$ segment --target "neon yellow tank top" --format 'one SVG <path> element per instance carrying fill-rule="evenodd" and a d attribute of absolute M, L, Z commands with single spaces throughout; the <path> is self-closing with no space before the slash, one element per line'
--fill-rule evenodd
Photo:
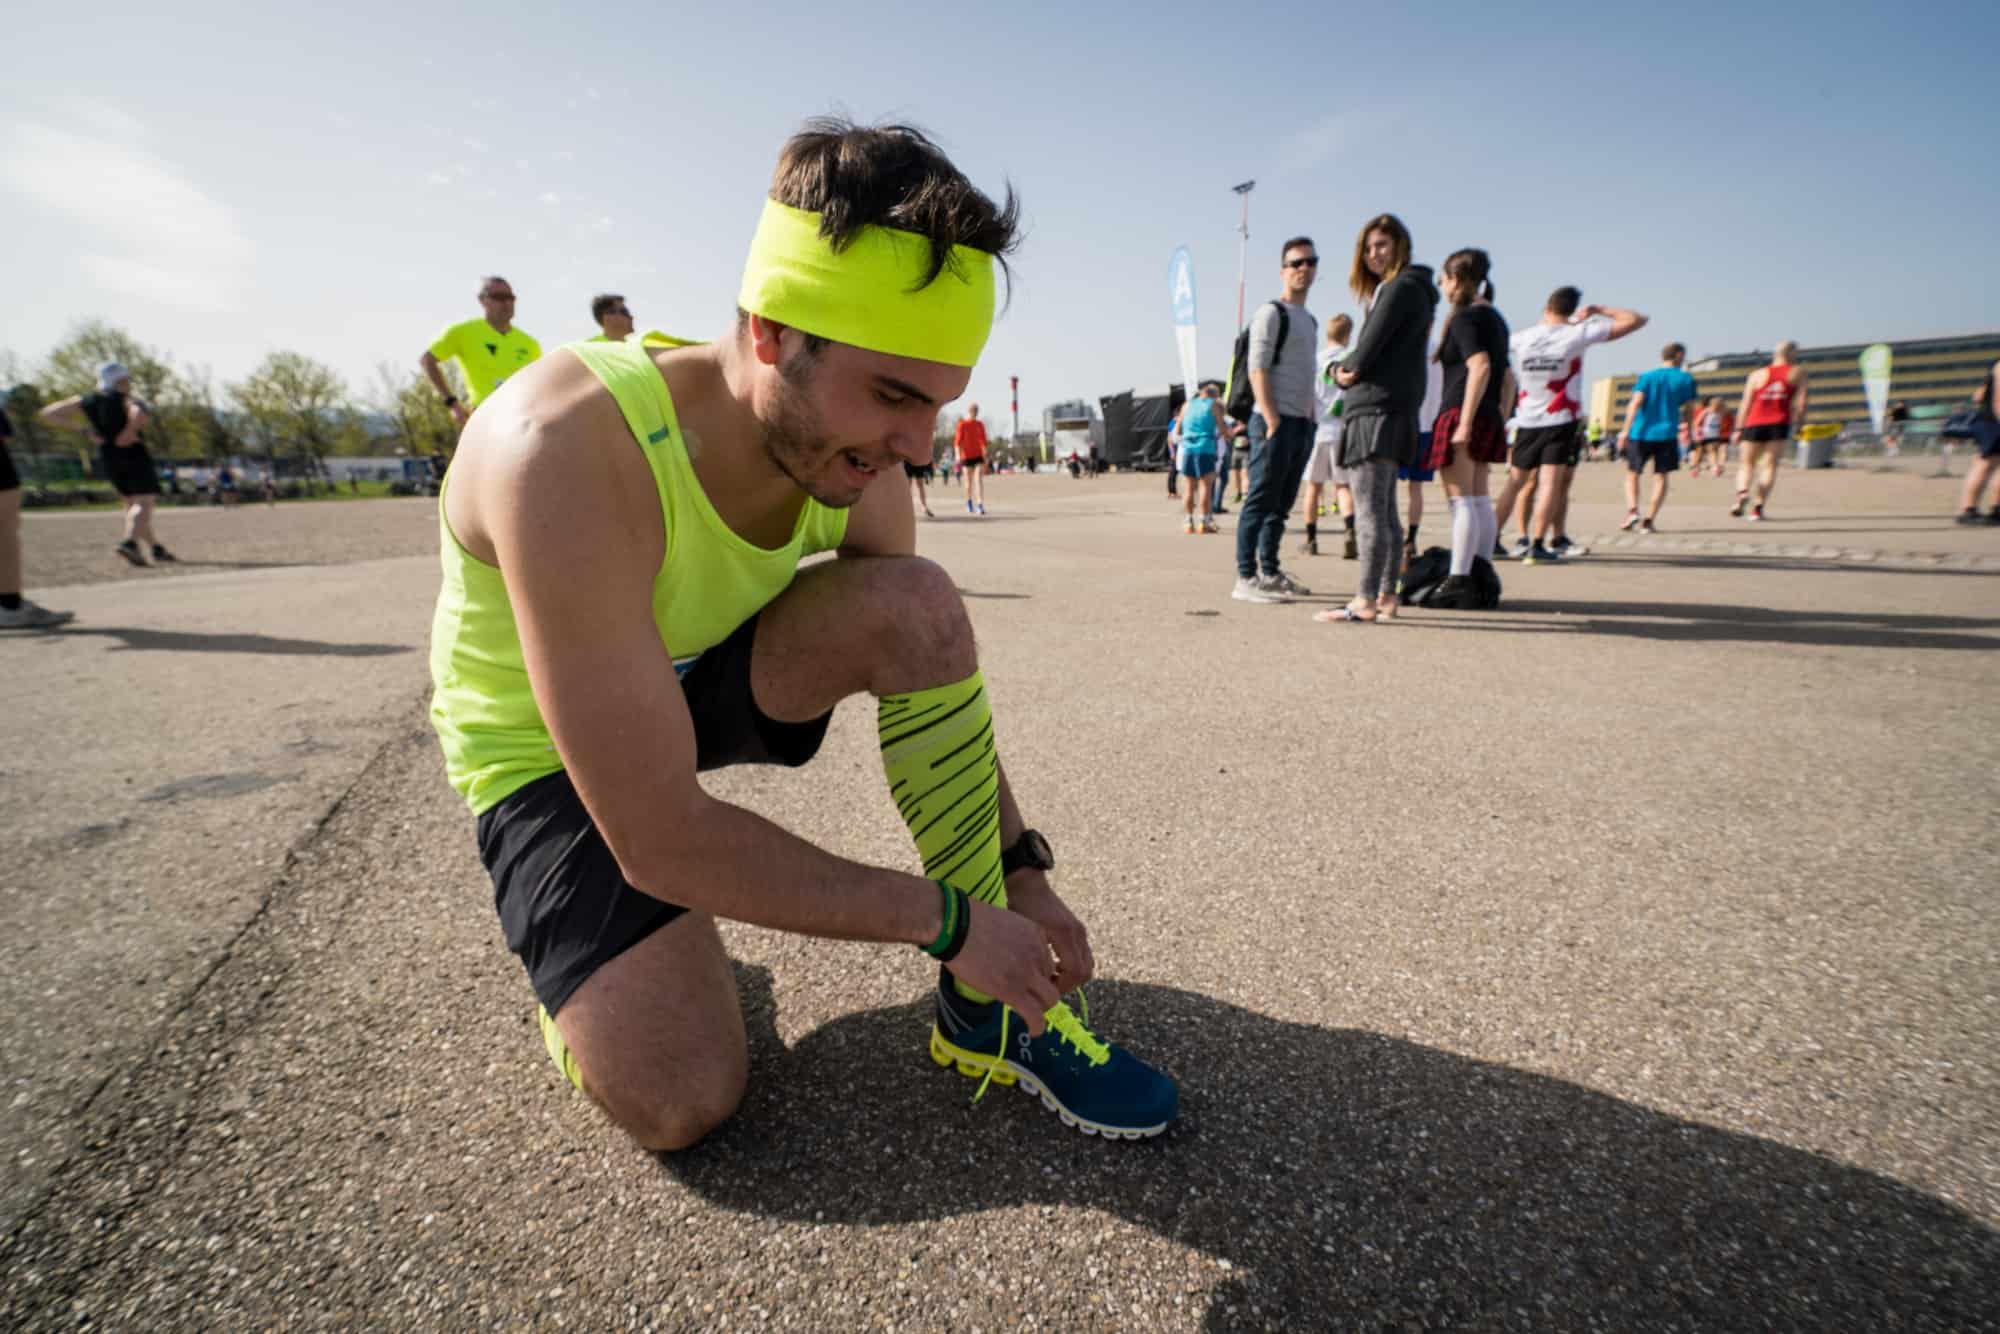
<path fill-rule="evenodd" d="M 656 482 L 665 530 L 664 557 L 653 582 L 652 612 L 662 640 L 680 674 L 789 586 L 803 557 L 836 548 L 844 537 L 847 514 L 807 498 L 787 545 L 773 550 L 755 546 L 733 532 L 717 514 L 696 478 L 665 381 L 640 341 L 575 344 L 564 348 L 593 371 L 616 400 Z M 448 779 L 478 814 L 526 784 L 563 767 L 532 695 L 517 629 L 501 572 L 464 551 L 451 531 L 440 496 L 442 586 L 433 620 L 430 659 L 434 688 L 431 715 L 445 754 Z"/>

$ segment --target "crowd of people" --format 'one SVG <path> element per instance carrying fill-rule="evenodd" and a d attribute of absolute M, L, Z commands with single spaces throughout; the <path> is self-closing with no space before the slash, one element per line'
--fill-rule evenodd
<path fill-rule="evenodd" d="M 647 1150 L 685 1149 L 734 1114 L 751 1073 L 740 998 L 716 920 L 915 949 L 937 968 L 927 1053 L 942 1069 L 1031 1092 L 1069 1127 L 1120 1140 L 1162 1134 L 1179 1113 L 1174 1077 L 1098 1035 L 1077 995 L 1098 971 L 1087 928 L 1050 883 L 1057 857 L 1009 781 L 964 599 L 951 575 L 915 552 L 938 407 L 963 395 L 988 338 L 1021 211 L 980 191 L 918 130 L 814 120 L 784 144 L 751 246 L 733 321 L 707 343 L 635 332 L 623 298 L 598 298 L 601 333 L 549 359 L 512 321 L 515 293 L 500 277 L 481 284 L 482 318 L 449 328 L 422 356 L 434 388 L 466 428 L 438 504 L 440 581 L 430 656 L 433 719 L 448 780 L 467 802 L 506 944 L 520 959 L 548 1054 L 563 1075 Z M 1361 228 L 1347 279 L 1361 319 L 1335 318 L 1322 338 L 1306 303 L 1320 260 L 1308 236 L 1281 247 L 1280 297 L 1259 309 L 1244 344 L 1243 409 L 1211 383 L 1179 415 L 1188 532 L 1209 534 L 1226 477 L 1241 455 L 1234 597 L 1280 604 L 1305 591 L 1279 561 L 1286 519 L 1310 476 L 1307 543 L 1317 547 L 1316 499 L 1331 493 L 1350 527 L 1356 593 L 1322 620 L 1393 619 L 1421 511 L 1403 526 L 1398 488 L 1440 479 L 1451 507 L 1450 579 L 1466 581 L 1518 504 L 1528 561 L 1561 560 L 1570 480 L 1581 450 L 1579 389 L 1585 349 L 1636 332 L 1646 317 L 1557 288 L 1532 326 L 1512 332 L 1496 309 L 1489 256 L 1460 248 L 1432 275 L 1397 218 L 1383 213 Z M 885 793 L 907 826 L 922 874 L 845 859 L 706 791 L 697 774 L 729 765 L 811 763 L 843 698 L 874 703 Z M 1747 384 L 1735 437 L 1749 445 L 1738 507 L 1762 513 L 1776 444 L 1804 416 L 1806 379 L 1784 352 Z M 1673 343 L 1642 383 L 1621 435 L 1631 471 L 1669 472 L 1695 396 Z M 98 393 L 48 409 L 110 450 L 132 449 L 143 414 L 118 367 L 106 367 Z M 985 428 L 970 409 L 952 441 L 972 517 L 984 512 Z M 135 502 L 120 555 L 170 559 Z M 0 589 L 19 610 L 17 529 L 0 546 Z M 455 358 L 468 386 L 462 403 L 441 368 Z M 130 456 L 105 463 L 140 483 Z M 1509 469 L 1498 505 L 1489 472 Z"/>
<path fill-rule="evenodd" d="M 1549 294 L 1533 324 L 1513 331 L 1495 307 L 1491 259 L 1480 248 L 1457 249 L 1436 270 L 1413 261 L 1410 233 L 1397 217 L 1381 213 L 1361 227 L 1346 278 L 1361 321 L 1341 312 L 1329 321 L 1321 344 L 1308 300 L 1321 260 L 1311 237 L 1293 236 L 1280 246 L 1279 295 L 1258 308 L 1247 325 L 1229 384 L 1205 383 L 1178 413 L 1171 436 L 1186 533 L 1212 534 L 1233 451 L 1239 471 L 1233 600 L 1280 605 L 1310 592 L 1281 562 L 1282 535 L 1305 484 L 1303 555 L 1319 555 L 1319 524 L 1329 495 L 1344 529 L 1343 556 L 1358 563 L 1356 590 L 1343 606 L 1316 613 L 1321 621 L 1352 623 L 1396 618 L 1401 606 L 1400 572 L 1417 554 L 1425 484 L 1441 480 L 1451 514 L 1448 572 L 1426 600 L 1436 606 L 1481 606 L 1473 577 L 1479 561 L 1515 559 L 1526 565 L 1558 563 L 1582 552 L 1566 531 L 1572 485 L 1585 448 L 1584 361 L 1588 348 L 1628 337 L 1649 323 L 1644 313 L 1585 301 L 1579 288 L 1566 285 Z M 1732 517 L 1765 520 L 1782 452 L 1807 419 L 1810 379 L 1789 339 L 1746 380 L 1739 404 L 1700 397 L 1681 342 L 1666 343 L 1657 366 L 1638 377 L 1615 441 L 1626 468 L 1624 529 L 1654 534 L 1676 470 L 1722 474 L 1732 446 L 1740 459 Z M 1972 513 L 1994 465 L 1995 450 L 1968 477 L 1966 511 Z M 1491 469 L 1507 468 L 1497 501 L 1492 495 Z M 1399 509 L 1399 484 L 1408 487 L 1408 527 Z M 1501 535 L 1511 521 L 1519 530 L 1511 548 Z M 1642 478 L 1649 468 L 1655 479 L 1642 502 Z"/>

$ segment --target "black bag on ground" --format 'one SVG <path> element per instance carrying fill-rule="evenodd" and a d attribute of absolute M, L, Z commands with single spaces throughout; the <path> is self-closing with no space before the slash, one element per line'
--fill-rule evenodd
<path fill-rule="evenodd" d="M 1429 598 L 1449 572 L 1450 554 L 1444 547 L 1432 546 L 1406 564 L 1399 586 L 1399 598 L 1404 603 L 1414 605 L 1430 605 Z"/>
<path fill-rule="evenodd" d="M 1250 339 L 1250 326 L 1247 322 L 1237 336 L 1233 350 L 1229 384 L 1224 403 L 1226 416 L 1247 427 L 1256 405 L 1247 365 Z M 1271 301 L 1278 311 L 1278 335 L 1273 354 L 1273 369 L 1279 363 L 1289 330 L 1289 315 L 1282 301 Z"/>
<path fill-rule="evenodd" d="M 1449 572 L 1450 554 L 1447 548 L 1433 546 L 1425 551 L 1407 566 L 1401 583 L 1399 596 L 1403 603 L 1440 609 L 1489 610 L 1498 608 L 1502 591 L 1501 581 L 1492 563 L 1485 556 L 1475 556 L 1468 584 L 1439 597 Z"/>

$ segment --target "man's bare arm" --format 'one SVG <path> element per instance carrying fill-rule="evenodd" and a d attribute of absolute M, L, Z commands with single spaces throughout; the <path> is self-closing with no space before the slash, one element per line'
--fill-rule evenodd
<path fill-rule="evenodd" d="M 1649 317 L 1636 311 L 1601 305 L 1590 305 L 1577 315 L 1576 322 L 1599 314 L 1611 320 L 1612 325 L 1606 341 L 1615 341 L 1635 332 L 1649 322 Z"/>
<path fill-rule="evenodd" d="M 1792 378 L 1792 394 L 1790 410 L 1791 420 L 1795 427 L 1806 422 L 1809 386 L 1807 369 L 1802 366 L 1795 366 Z"/>
<path fill-rule="evenodd" d="M 1746 379 L 1733 434 L 1736 440 L 1740 441 L 1743 435 L 1747 418 L 1756 392 L 1761 388 L 1765 372 L 1761 369 L 1751 373 Z"/>
<path fill-rule="evenodd" d="M 1621 437 L 1625 442 L 1630 443 L 1632 429 L 1644 400 L 1644 394 L 1635 389 L 1629 398 L 1624 428 L 1621 433 Z"/>
<path fill-rule="evenodd" d="M 426 349 L 421 355 L 419 361 L 420 367 L 442 400 L 448 400 L 448 409 L 456 421 L 462 426 L 469 420 L 469 411 L 462 402 L 458 401 L 443 372 L 442 365 L 430 350 Z"/>
<path fill-rule="evenodd" d="M 561 421 L 535 426 L 513 415 L 471 428 L 483 436 L 516 429 L 528 438 L 499 445 L 506 456 L 490 469 L 477 501 L 507 583 L 537 704 L 580 796 L 632 885 L 652 896 L 731 919 L 820 937 L 928 944 L 940 930 L 941 904 L 937 887 L 921 877 L 862 865 L 820 850 L 750 811 L 710 798 L 696 782 L 694 724 L 651 613 L 652 582 L 662 548 L 656 500 L 618 470 L 639 461 L 637 453 L 563 447 L 566 432 L 599 439 L 626 428 L 608 399 Z M 1035 923 L 977 904 L 964 952 L 950 967 L 963 980 L 1014 1005 L 1038 1032 L 1041 1014 L 1057 999 L 1046 969 L 1047 947 Z"/>
<path fill-rule="evenodd" d="M 94 428 L 80 408 L 81 396 L 72 396 L 45 405 L 36 412 L 38 420 L 53 427 L 88 434 L 98 444 L 106 443 L 95 433 Z"/>

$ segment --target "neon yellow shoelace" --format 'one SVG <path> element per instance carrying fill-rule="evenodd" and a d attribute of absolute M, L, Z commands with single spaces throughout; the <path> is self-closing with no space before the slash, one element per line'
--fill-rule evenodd
<path fill-rule="evenodd" d="M 1088 1003 L 1080 987 L 1076 994 L 1083 1013 L 1081 1018 L 1064 1003 L 1060 1002 L 1045 1013 L 1045 1024 L 1094 1066 L 1105 1064 L 1110 1056 L 1110 1047 L 1097 1039 L 1088 1029 Z M 1003 1006 L 998 1059 L 1006 1059 L 1008 1023 L 1012 1010 Z M 997 1062 L 988 1068 L 972 1098 L 974 1105 L 982 1099 L 997 1067 Z"/>

